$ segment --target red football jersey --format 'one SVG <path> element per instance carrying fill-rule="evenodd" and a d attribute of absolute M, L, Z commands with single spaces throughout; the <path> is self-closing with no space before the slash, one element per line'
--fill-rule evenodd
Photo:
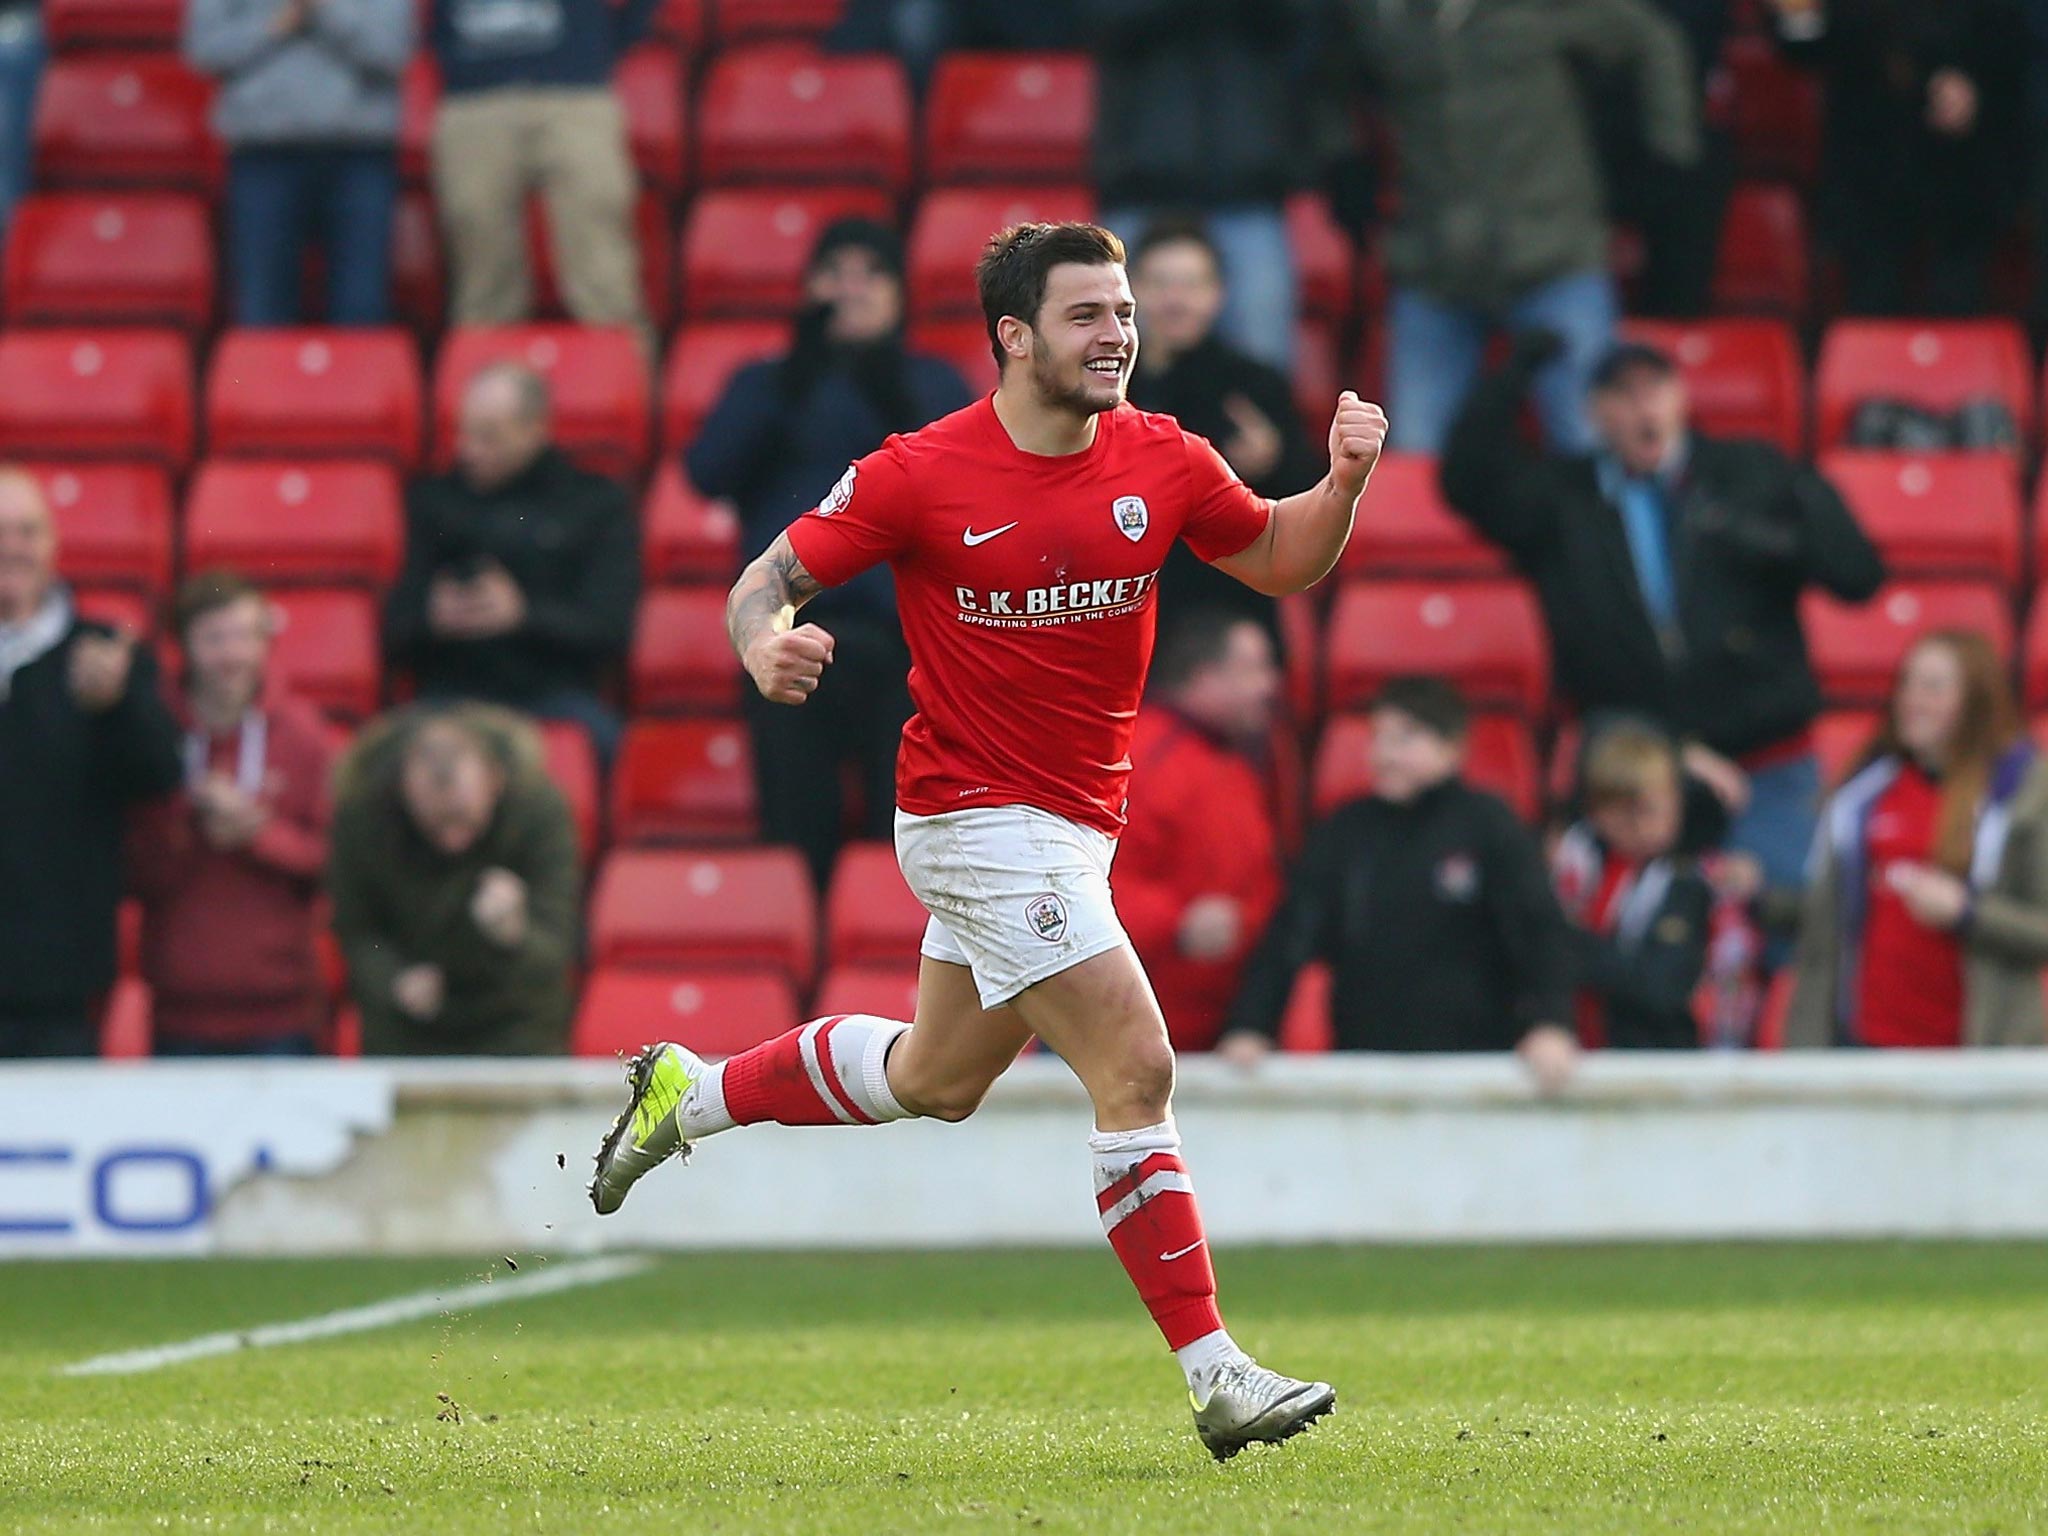
<path fill-rule="evenodd" d="M 1273 504 L 1245 487 L 1210 444 L 1170 419 L 1124 405 L 1099 417 L 1093 446 L 1072 456 L 1039 456 L 1017 449 L 986 398 L 907 436 L 895 436 L 852 466 L 827 498 L 787 530 L 796 555 L 814 578 L 831 587 L 884 560 L 895 574 L 902 627 L 913 661 L 908 683 L 917 712 L 906 725 L 898 765 L 898 805 L 925 816 L 977 805 L 1026 804 L 1114 834 L 1122 827 L 1131 736 L 1154 644 L 1156 575 L 1176 537 L 1209 561 L 1247 548 L 1266 528 Z"/>

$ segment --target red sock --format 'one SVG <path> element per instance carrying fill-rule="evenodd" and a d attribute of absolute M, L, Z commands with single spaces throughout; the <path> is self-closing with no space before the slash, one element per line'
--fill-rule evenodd
<path fill-rule="evenodd" d="M 1099 1211 L 1111 1244 L 1171 1349 L 1177 1350 L 1223 1327 L 1217 1304 L 1214 1273 L 1192 1185 L 1179 1152 L 1179 1136 L 1170 1119 L 1156 1126 L 1125 1132 L 1097 1132 L 1091 1137 Z"/>
<path fill-rule="evenodd" d="M 724 1115 L 741 1125 L 770 1120 L 787 1125 L 873 1124 L 905 1117 L 907 1112 L 896 1102 L 886 1083 L 887 1050 L 909 1025 L 864 1015 L 837 1015 L 808 1023 L 727 1060 L 719 1070 Z"/>

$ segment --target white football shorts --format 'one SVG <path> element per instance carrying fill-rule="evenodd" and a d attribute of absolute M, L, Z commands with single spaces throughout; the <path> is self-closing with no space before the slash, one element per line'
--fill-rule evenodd
<path fill-rule="evenodd" d="M 1029 986 L 1129 941 L 1114 909 L 1109 878 L 1117 841 L 1100 831 L 1027 806 L 1005 804 L 919 817 L 897 810 L 894 841 L 906 883 L 931 915 L 920 949 L 924 957 L 970 967 L 984 1008 L 1001 1007 Z"/>

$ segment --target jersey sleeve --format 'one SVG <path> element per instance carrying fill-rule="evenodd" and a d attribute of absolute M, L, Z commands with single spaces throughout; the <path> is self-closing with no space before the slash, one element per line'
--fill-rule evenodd
<path fill-rule="evenodd" d="M 825 587 L 837 587 L 872 566 L 890 560 L 907 547 L 911 533 L 913 507 L 909 476 L 891 443 L 854 462 L 822 501 L 790 525 L 785 533 L 805 570 Z"/>
<path fill-rule="evenodd" d="M 1197 557 L 1211 563 L 1242 551 L 1266 531 L 1274 503 L 1249 489 L 1208 440 L 1183 430 L 1183 443 L 1189 474 L 1189 508 L 1181 535 Z"/>

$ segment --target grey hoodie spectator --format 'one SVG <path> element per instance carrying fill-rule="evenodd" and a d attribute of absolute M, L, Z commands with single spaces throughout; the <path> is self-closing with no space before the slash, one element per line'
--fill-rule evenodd
<path fill-rule="evenodd" d="M 337 324 L 377 325 L 389 319 L 391 227 L 397 192 L 396 147 L 400 120 L 400 78 L 415 45 L 411 0 L 191 0 L 185 23 L 185 51 L 192 65 L 220 80 L 214 126 L 230 147 L 227 217 L 234 320 L 241 325 L 285 325 L 300 321 L 304 249 L 318 235 L 327 254 L 327 318 Z"/>

